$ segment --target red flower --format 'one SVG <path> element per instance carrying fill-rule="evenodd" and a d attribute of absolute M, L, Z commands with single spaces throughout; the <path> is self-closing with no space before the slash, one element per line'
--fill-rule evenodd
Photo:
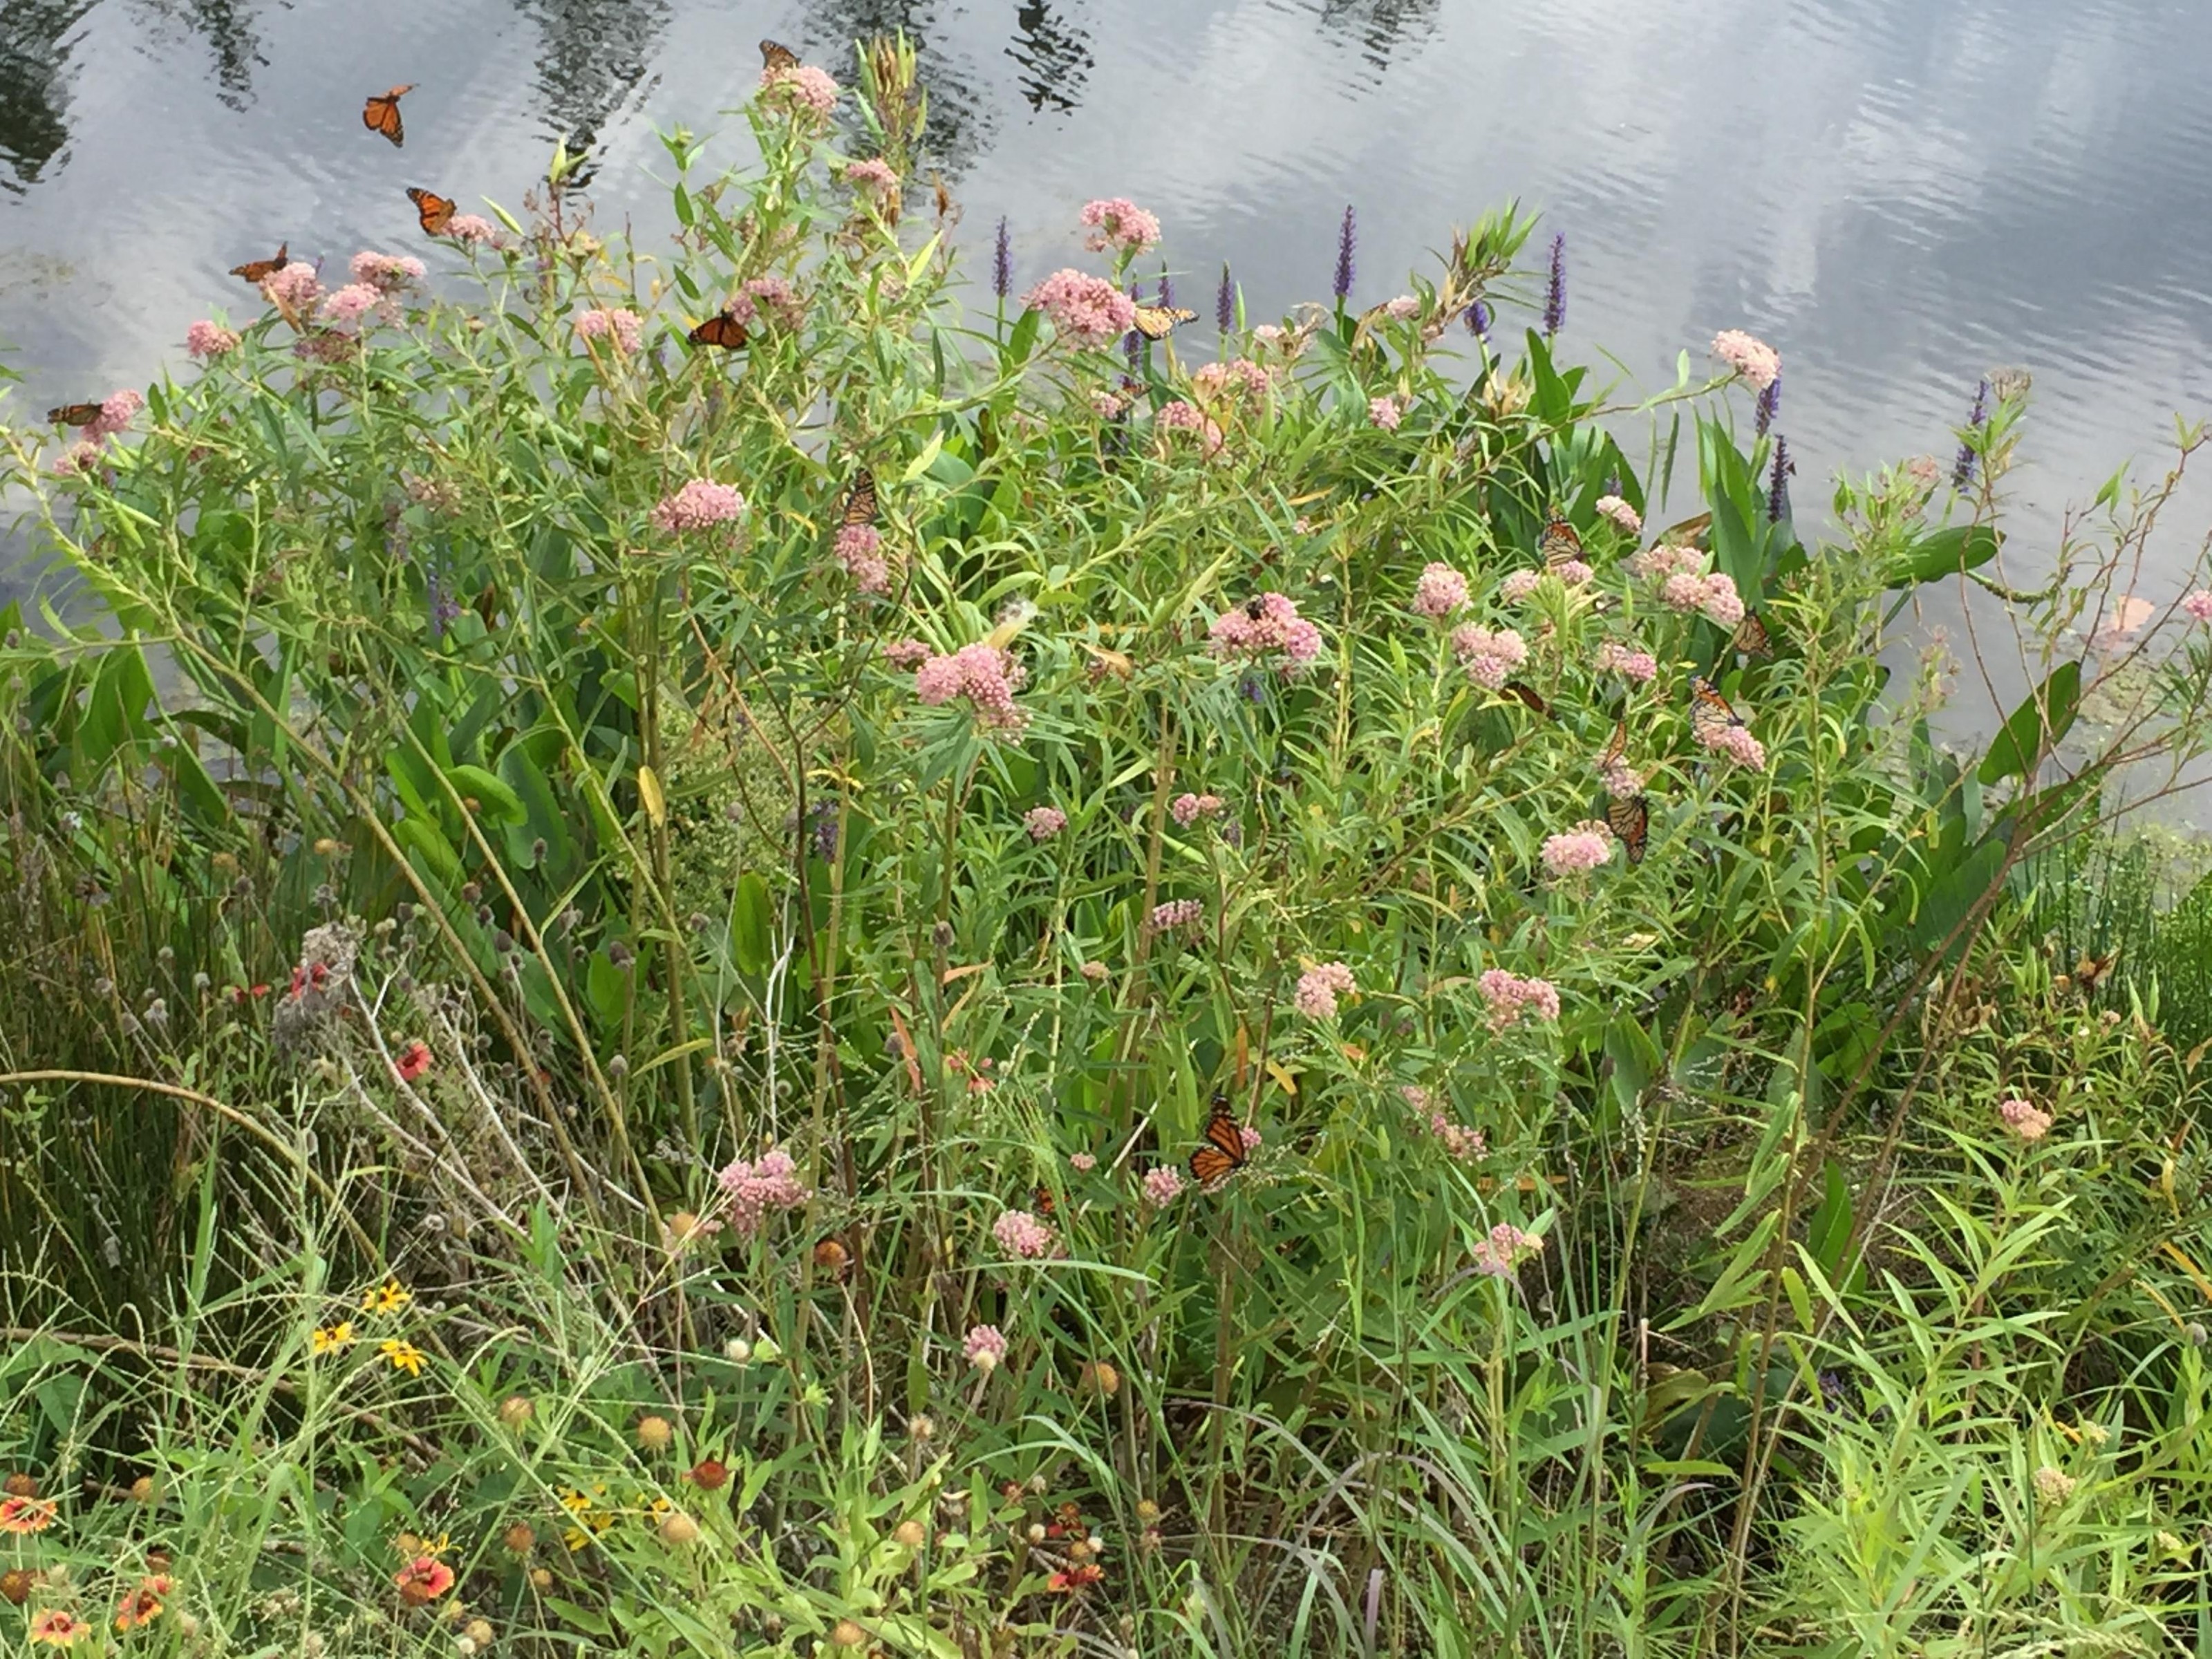
<path fill-rule="evenodd" d="M 115 1629 L 120 1632 L 147 1625 L 161 1614 L 163 1605 L 162 1598 L 172 1589 L 172 1581 L 167 1575 L 157 1574 L 145 1577 L 137 1589 L 125 1597 L 119 1605 L 114 1621 Z"/>
<path fill-rule="evenodd" d="M 410 1084 L 430 1069 L 433 1060 L 432 1051 L 425 1042 L 418 1039 L 410 1042 L 398 1057 L 396 1068 L 401 1079 Z"/>
<path fill-rule="evenodd" d="M 455 1582 L 452 1568 L 433 1557 L 425 1555 L 413 1559 L 395 1575 L 395 1582 L 404 1601 L 412 1606 L 425 1606 L 444 1595 Z"/>
<path fill-rule="evenodd" d="M 1104 1578 L 1104 1568 L 1095 1565 L 1087 1565 L 1073 1567 L 1065 1571 L 1054 1572 L 1048 1579 L 1048 1589 L 1056 1593 L 1080 1593 Z"/>
<path fill-rule="evenodd" d="M 40 1613 L 31 1620 L 28 1632 L 31 1642 L 62 1647 L 72 1646 L 93 1630 L 91 1626 L 77 1620 L 66 1611 L 56 1608 Z"/>

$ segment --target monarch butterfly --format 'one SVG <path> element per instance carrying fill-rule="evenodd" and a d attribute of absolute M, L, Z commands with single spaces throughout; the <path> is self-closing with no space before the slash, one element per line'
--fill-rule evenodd
<path fill-rule="evenodd" d="M 1249 1161 L 1242 1129 L 1224 1093 L 1215 1093 L 1203 1133 L 1203 1144 L 1190 1155 L 1188 1166 L 1194 1179 L 1203 1187 L 1214 1187 L 1245 1167 Z"/>
<path fill-rule="evenodd" d="M 780 72 L 793 70 L 800 67 L 800 59 L 791 49 L 772 40 L 763 39 L 759 43 L 765 71 Z"/>
<path fill-rule="evenodd" d="M 690 331 L 686 337 L 692 344 L 711 346 L 731 351 L 744 348 L 750 336 L 746 328 L 724 311 L 708 318 Z"/>
<path fill-rule="evenodd" d="M 1194 320 L 1198 313 L 1188 308 L 1138 304 L 1134 312 L 1135 331 L 1149 340 L 1157 341 L 1166 337 L 1177 325 Z"/>
<path fill-rule="evenodd" d="M 1747 610 L 1737 628 L 1731 641 L 1731 650 L 1753 658 L 1771 659 L 1774 654 L 1772 635 L 1755 611 Z"/>
<path fill-rule="evenodd" d="M 1643 861 L 1648 844 L 1650 817 L 1649 797 L 1640 793 L 1632 797 L 1607 801 L 1605 817 L 1609 830 L 1626 847 L 1628 863 L 1632 866 Z"/>
<path fill-rule="evenodd" d="M 249 284 L 257 286 L 289 264 L 289 241 L 281 244 L 275 256 L 271 259 L 250 261 L 231 269 L 228 274 L 240 277 Z"/>
<path fill-rule="evenodd" d="M 1627 736 L 1627 723 L 1624 714 L 1618 720 L 1615 731 L 1608 745 L 1598 763 L 1598 769 L 1601 772 L 1609 771 L 1624 759 Z"/>
<path fill-rule="evenodd" d="M 847 528 L 873 524 L 878 515 L 878 505 L 875 479 L 871 469 L 863 465 L 857 471 L 845 497 L 842 514 L 841 525 Z"/>
<path fill-rule="evenodd" d="M 1585 550 L 1581 538 L 1571 523 L 1555 510 L 1549 517 L 1540 538 L 1538 549 L 1547 567 L 1555 570 L 1566 562 L 1583 560 Z"/>
<path fill-rule="evenodd" d="M 1549 703 L 1534 689 L 1521 680 L 1515 679 L 1508 681 L 1502 689 L 1504 695 L 1511 696 L 1536 714 L 1548 718 L 1551 713 Z"/>
<path fill-rule="evenodd" d="M 362 112 L 363 124 L 368 129 L 386 137 L 397 147 L 404 144 L 404 126 L 398 107 L 398 100 L 413 88 L 413 82 L 392 87 L 382 94 L 370 96 L 365 101 Z"/>
<path fill-rule="evenodd" d="M 1708 680 L 1698 676 L 1691 681 L 1692 696 L 1691 722 L 1692 733 L 1698 742 L 1709 746 L 1718 742 L 1723 734 L 1730 728 L 1741 728 L 1747 724 L 1742 717 Z"/>
<path fill-rule="evenodd" d="M 1682 545 L 1703 547 L 1711 528 L 1713 515 L 1711 510 L 1669 526 L 1660 533 L 1659 545 Z"/>
<path fill-rule="evenodd" d="M 103 411 L 103 405 L 96 402 L 74 404 L 51 409 L 47 411 L 48 421 L 59 424 L 80 428 L 88 428 L 100 419 Z"/>
<path fill-rule="evenodd" d="M 416 209 L 421 227 L 425 233 L 433 236 L 445 234 L 455 216 L 457 209 L 456 202 L 424 189 L 410 186 L 406 189 L 405 194 Z"/>
<path fill-rule="evenodd" d="M 1054 1218 L 1056 1210 L 1056 1201 L 1050 1189 L 1040 1182 L 1034 1185 L 1032 1191 L 1032 1208 L 1040 1218 L 1049 1219 Z"/>

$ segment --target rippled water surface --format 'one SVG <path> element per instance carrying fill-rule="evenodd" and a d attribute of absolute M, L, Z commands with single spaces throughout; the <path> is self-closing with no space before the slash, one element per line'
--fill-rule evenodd
<path fill-rule="evenodd" d="M 27 380 L 18 408 L 100 393 L 179 361 L 186 322 L 248 298 L 224 270 L 289 238 L 296 256 L 418 246 L 404 185 L 517 204 L 558 137 L 592 152 L 601 222 L 664 222 L 657 126 L 722 127 L 757 75 L 757 37 L 774 33 L 847 77 L 853 36 L 904 27 L 923 45 L 937 145 L 977 247 L 1004 213 L 1025 276 L 1075 255 L 1074 207 L 1088 196 L 1126 193 L 1159 211 L 1188 296 L 1232 264 L 1256 317 L 1327 291 L 1342 206 L 1358 208 L 1361 301 L 1382 299 L 1482 208 L 1518 196 L 1569 240 L 1571 339 L 1611 352 L 1632 383 L 1670 381 L 1675 352 L 1741 325 L 1781 346 L 1788 362 L 1783 425 L 1800 458 L 1801 510 L 1833 469 L 1949 449 L 1978 377 L 1998 363 L 2032 368 L 2038 404 L 2019 484 L 2029 525 L 2046 527 L 2129 455 L 2152 455 L 2177 410 L 2212 410 L 2205 293 L 2212 246 L 2211 9 L 2197 0 L 1545 0 L 1507 5 L 1487 0 L 822 0 L 810 5 L 624 0 L 0 0 L 0 339 Z M 404 153 L 362 131 L 362 94 L 411 79 Z"/>

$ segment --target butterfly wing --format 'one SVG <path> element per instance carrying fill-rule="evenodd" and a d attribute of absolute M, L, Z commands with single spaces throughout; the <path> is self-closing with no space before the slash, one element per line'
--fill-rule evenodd
<path fill-rule="evenodd" d="M 1629 865 L 1633 866 L 1642 863 L 1648 845 L 1650 817 L 1649 798 L 1642 793 L 1629 798 L 1607 801 L 1606 817 L 1607 826 L 1626 848 Z"/>
<path fill-rule="evenodd" d="M 759 43 L 765 71 L 780 72 L 795 70 L 801 66 L 798 55 L 786 46 L 772 40 L 763 39 Z"/>
<path fill-rule="evenodd" d="M 1032 1192 L 1032 1207 L 1037 1215 L 1047 1219 L 1054 1218 L 1056 1208 L 1056 1202 L 1050 1188 L 1040 1182 L 1034 1185 Z"/>
<path fill-rule="evenodd" d="M 692 344 L 714 347 L 725 350 L 734 351 L 745 346 L 749 339 L 748 330 L 725 312 L 708 318 L 690 331 L 686 337 Z"/>
<path fill-rule="evenodd" d="M 289 262 L 289 241 L 281 244 L 275 256 L 271 259 L 250 261 L 232 268 L 229 273 L 240 277 L 248 283 L 257 286 L 280 270 Z"/>
<path fill-rule="evenodd" d="M 1194 320 L 1198 313 L 1187 308 L 1139 304 L 1135 307 L 1134 325 L 1136 331 L 1147 339 L 1156 341 L 1164 338 L 1179 324 Z"/>
<path fill-rule="evenodd" d="M 412 82 L 391 88 L 382 94 L 372 95 L 365 100 L 362 113 L 363 124 L 368 130 L 381 135 L 396 146 L 404 145 L 404 126 L 398 106 L 398 100 L 412 88 Z"/>
<path fill-rule="evenodd" d="M 1599 769 L 1601 772 L 1609 770 L 1624 760 L 1627 735 L 1626 719 L 1624 714 L 1618 720 L 1615 731 L 1607 750 L 1599 761 Z"/>
<path fill-rule="evenodd" d="M 872 470 L 864 465 L 858 470 L 846 495 L 842 507 L 841 523 L 845 527 L 873 525 L 878 515 L 878 505 L 875 479 Z"/>
<path fill-rule="evenodd" d="M 456 214 L 457 204 L 430 191 L 411 186 L 406 189 L 406 196 L 416 208 L 419 223 L 425 233 L 433 235 L 441 235 L 446 232 Z"/>
<path fill-rule="evenodd" d="M 1565 563 L 1583 559 L 1584 547 L 1579 534 L 1564 516 L 1554 512 L 1548 519 L 1540 539 L 1538 550 L 1547 567 L 1555 569 Z"/>
<path fill-rule="evenodd" d="M 1756 612 L 1747 610 L 1736 629 L 1731 642 L 1732 650 L 1749 657 L 1771 659 L 1774 656 L 1773 640 L 1769 629 Z"/>
<path fill-rule="evenodd" d="M 1203 1186 L 1212 1186 L 1244 1167 L 1248 1161 L 1241 1126 L 1224 1097 L 1215 1097 L 1203 1133 L 1203 1143 L 1190 1157 L 1188 1166 L 1194 1179 Z"/>
<path fill-rule="evenodd" d="M 1548 718 L 1551 712 L 1549 705 L 1540 693 L 1522 680 L 1509 680 L 1502 689 L 1504 694 L 1515 699 L 1536 714 Z"/>
<path fill-rule="evenodd" d="M 1691 723 L 1693 735 L 1701 744 L 1711 744 L 1718 741 L 1728 729 L 1744 726 L 1743 719 L 1707 679 L 1694 678 L 1692 682 Z"/>
<path fill-rule="evenodd" d="M 49 409 L 46 417 L 54 423 L 80 428 L 89 427 L 100 418 L 103 407 L 99 402 L 74 404 Z"/>

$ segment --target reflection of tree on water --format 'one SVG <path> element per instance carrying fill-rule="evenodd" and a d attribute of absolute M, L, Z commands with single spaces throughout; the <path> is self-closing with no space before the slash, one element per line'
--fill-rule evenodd
<path fill-rule="evenodd" d="M 994 120 L 970 66 L 945 57 L 932 42 L 938 0 L 806 0 L 804 58 L 825 68 L 843 84 L 858 81 L 854 41 L 904 31 L 916 49 L 921 82 L 927 94 L 928 108 L 923 143 L 933 159 L 953 173 L 988 146 Z"/>
<path fill-rule="evenodd" d="M 1436 31 L 1438 0 L 1324 0 L 1316 9 L 1323 28 L 1356 38 L 1363 48 L 1363 55 L 1376 70 L 1387 70 L 1401 46 L 1419 46 Z"/>
<path fill-rule="evenodd" d="M 1020 88 L 1033 111 L 1042 112 L 1048 106 L 1059 113 L 1073 110 L 1094 60 L 1090 52 L 1088 31 L 1055 18 L 1052 7 L 1040 0 L 1026 0 L 1017 9 L 1018 35 L 1006 51 L 1021 67 Z"/>
<path fill-rule="evenodd" d="M 667 0 L 627 0 L 614 5 L 605 0 L 517 0 L 518 9 L 536 21 L 541 32 L 538 84 L 547 118 L 574 153 L 588 157 L 603 128 L 647 79 L 670 17 Z M 733 62 L 750 52 L 750 44 L 732 46 Z M 574 181 L 589 183 L 589 161 Z"/>
<path fill-rule="evenodd" d="M 45 166 L 63 149 L 69 134 L 64 114 L 68 51 L 64 40 L 89 9 L 90 0 L 0 0 L 0 156 L 12 166 L 13 179 L 0 176 L 0 182 L 17 190 L 37 181 Z"/>
<path fill-rule="evenodd" d="M 145 11 L 162 20 L 178 23 L 205 39 L 214 55 L 216 76 L 222 101 L 234 110 L 243 109 L 252 98 L 253 70 L 266 66 L 258 36 L 252 27 L 252 6 L 234 0 L 139 0 Z"/>

